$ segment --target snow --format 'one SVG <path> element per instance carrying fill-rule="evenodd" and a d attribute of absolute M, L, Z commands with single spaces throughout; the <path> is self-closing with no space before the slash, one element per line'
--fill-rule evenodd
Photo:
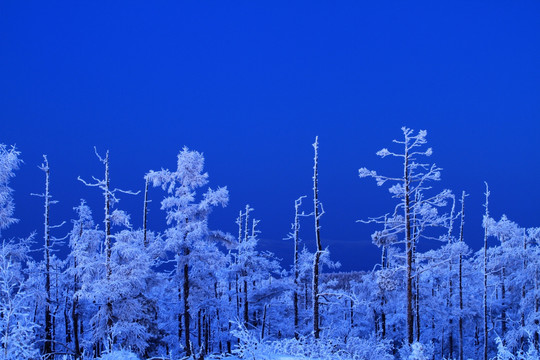
<path fill-rule="evenodd" d="M 128 351 L 122 350 L 120 351 L 114 351 L 108 354 L 103 355 L 100 359 L 103 360 L 138 360 L 138 357 L 133 353 Z"/>
<path fill-rule="evenodd" d="M 301 197 L 296 203 L 290 255 L 297 248 L 295 269 L 287 271 L 273 254 L 259 250 L 259 219 L 253 219 L 254 210 L 247 204 L 237 219 L 238 237 L 209 227 L 212 210 L 229 202 L 228 188 L 209 189 L 203 154 L 185 148 L 177 155 L 176 170 L 148 171 L 145 180 L 164 190 L 161 211 L 152 215 L 168 225 L 160 231 L 136 228 L 127 212 L 116 208 L 118 200 L 105 179 L 89 185 L 100 189 L 107 205 L 95 222 L 90 207 L 83 199 L 76 209 L 66 249 L 51 239 L 50 267 L 43 261 L 33 259 L 30 240 L 0 240 L 0 342 L 0 360 L 36 358 L 44 342 L 45 303 L 54 303 L 54 344 L 64 344 L 69 351 L 79 348 L 82 360 L 103 354 L 101 360 L 133 360 L 151 357 L 175 360 L 192 358 L 208 352 L 207 359 L 306 360 L 416 360 L 457 357 L 461 339 L 465 358 L 480 358 L 486 351 L 489 358 L 538 359 L 535 343 L 540 333 L 540 228 L 523 228 L 503 214 L 498 222 L 486 212 L 483 223 L 487 246 L 474 254 L 467 246 L 463 232 L 465 194 L 458 214 L 451 190 L 433 190 L 442 170 L 434 165 L 415 162 L 433 152 L 416 149 L 425 144 L 426 131 L 415 133 L 404 127 L 404 159 L 405 178 L 389 178 L 361 167 L 359 176 L 375 178 L 378 186 L 388 182 L 390 194 L 397 203 L 386 215 L 365 221 L 377 225 L 371 241 L 381 249 L 381 264 L 371 271 L 346 274 L 328 272 L 333 266 L 325 249 L 321 258 L 320 297 L 320 340 L 313 337 L 313 253 L 298 247 L 302 238 L 313 239 L 313 227 L 300 227 L 299 217 L 316 217 L 299 212 Z M 21 160 L 15 149 L 0 145 L 0 230 L 12 225 L 14 204 L 9 183 Z M 485 347 L 482 329 L 484 318 L 491 324 Z M 400 155 L 384 148 L 379 156 Z M 236 356 L 217 355 L 229 349 Z M 420 341 L 407 345 L 407 337 L 416 339 Z M 104 163 L 108 180 L 108 154 Z M 51 275 L 43 276 L 47 267 Z M 458 330 L 462 321 L 462 338 Z"/>

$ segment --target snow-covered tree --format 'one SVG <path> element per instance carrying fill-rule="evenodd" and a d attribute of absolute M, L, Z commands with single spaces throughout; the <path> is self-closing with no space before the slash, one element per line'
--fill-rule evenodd
<path fill-rule="evenodd" d="M 99 355 L 101 337 L 96 328 L 91 327 L 91 320 L 98 309 L 99 305 L 95 300 L 95 289 L 97 281 L 103 277 L 103 242 L 104 232 L 96 227 L 93 219 L 91 210 L 83 199 L 79 205 L 74 208 L 77 215 L 76 219 L 72 220 L 73 227 L 69 235 L 69 242 L 70 254 L 68 258 L 69 262 L 67 269 L 67 274 L 72 277 L 72 286 L 70 287 L 71 299 L 72 344 L 73 353 L 75 358 L 79 358 L 84 354 L 92 354 Z"/>
<path fill-rule="evenodd" d="M 405 251 L 406 311 L 406 337 L 409 344 L 413 343 L 414 335 L 413 287 L 414 272 L 414 252 L 415 244 L 426 227 L 443 224 L 445 220 L 437 212 L 437 208 L 446 205 L 446 201 L 451 194 L 449 189 L 431 196 L 424 195 L 429 188 L 429 181 L 440 181 L 440 168 L 433 164 L 419 162 L 418 158 L 422 156 L 432 156 L 432 148 L 422 149 L 427 142 L 427 131 L 421 130 L 416 134 L 410 128 L 402 127 L 403 140 L 392 140 L 404 148 L 402 153 L 390 151 L 386 147 L 376 153 L 383 158 L 389 156 L 399 158 L 402 162 L 403 176 L 384 176 L 366 168 L 359 168 L 359 178 L 370 177 L 375 179 L 379 187 L 388 182 L 394 183 L 388 190 L 399 201 L 391 215 L 392 228 L 386 229 L 389 234 L 404 234 Z M 384 224 L 388 222 L 388 216 L 372 219 L 373 222 Z"/>
<path fill-rule="evenodd" d="M 32 237 L 17 242 L 1 239 L 0 250 L 0 360 L 33 359 L 40 354 L 36 346 L 35 330 L 38 326 L 31 315 L 32 291 L 28 287 L 28 283 L 24 271 L 24 264 L 28 258 L 29 247 Z M 0 230 L 5 229 L 17 221 L 13 216 L 15 207 L 12 195 L 13 191 L 9 186 L 9 181 L 15 176 L 14 172 L 19 166 L 22 161 L 19 157 L 20 153 L 13 147 L 8 148 L 5 144 L 0 144 Z"/>
<path fill-rule="evenodd" d="M 320 261 L 324 251 L 322 245 L 320 233 L 320 219 L 324 212 L 322 205 L 319 199 L 318 178 L 318 136 L 317 136 L 313 145 L 314 149 L 314 166 L 313 185 L 314 219 L 315 229 L 316 251 L 314 256 L 313 271 L 312 294 L 313 308 L 313 332 L 315 339 L 318 339 L 320 335 L 319 310 L 320 303 L 319 292 Z"/>
<path fill-rule="evenodd" d="M 18 220 L 13 217 L 15 208 L 12 195 L 13 191 L 9 186 L 9 181 L 15 176 L 14 172 L 18 169 L 22 161 L 20 158 L 20 152 L 14 147 L 8 147 L 4 144 L 0 144 L 0 230 L 5 229 Z"/>
<path fill-rule="evenodd" d="M 37 325 L 33 320 L 31 316 L 31 308 L 30 293 L 27 287 L 25 278 L 22 267 L 27 255 L 28 247 L 26 244 L 18 244 L 3 241 L 0 245 L 0 334 L 1 338 L 0 355 L 0 360 L 32 359 L 37 358 L 39 352 L 35 345 L 35 330 Z"/>
<path fill-rule="evenodd" d="M 300 245 L 300 218 L 307 215 L 302 211 L 300 213 L 300 208 L 302 204 L 302 200 L 307 196 L 302 196 L 295 200 L 295 212 L 294 221 L 291 225 L 292 231 L 288 235 L 286 239 L 290 239 L 293 240 L 294 246 L 293 269 L 293 287 L 294 285 L 293 294 L 294 322 L 294 330 L 295 338 L 299 340 L 299 333 L 298 329 L 299 325 L 299 302 L 300 280 L 300 265 L 299 261 Z"/>
<path fill-rule="evenodd" d="M 220 205 L 225 206 L 228 201 L 228 192 L 226 187 L 221 187 L 216 190 L 208 189 L 197 202 L 196 191 L 208 183 L 208 174 L 203 172 L 204 164 L 204 158 L 202 154 L 184 147 L 182 151 L 178 154 L 177 169 L 173 171 L 166 170 L 156 171 L 150 171 L 147 176 L 155 187 L 159 186 L 168 193 L 161 203 L 162 210 L 166 211 L 167 224 L 171 226 L 165 231 L 165 248 L 174 254 L 176 263 L 176 279 L 178 286 L 178 300 L 183 304 L 183 314 L 179 306 L 177 311 L 178 327 L 178 343 L 184 333 L 184 350 L 187 356 L 191 356 L 193 352 L 193 346 L 190 336 L 191 327 L 190 322 L 190 293 L 191 287 L 190 268 L 194 266 L 194 258 L 199 257 L 199 253 L 206 251 L 206 245 L 212 233 L 208 227 L 208 217 L 213 207 Z"/>
<path fill-rule="evenodd" d="M 50 166 L 46 155 L 43 155 L 43 163 L 39 167 L 45 174 L 45 191 L 40 194 L 31 194 L 44 198 L 44 235 L 43 250 L 44 272 L 45 281 L 44 282 L 44 292 L 45 296 L 44 317 L 45 327 L 44 325 L 45 336 L 43 350 L 44 357 L 50 357 L 54 351 L 54 346 L 55 321 L 53 317 L 52 310 L 53 304 L 51 292 L 51 260 L 54 242 L 57 239 L 51 236 L 51 229 L 57 228 L 63 225 L 63 223 L 59 225 L 50 225 L 50 206 L 58 202 L 53 200 L 50 191 Z"/>
<path fill-rule="evenodd" d="M 94 230 L 94 223 L 92 218 L 91 211 L 84 200 L 81 200 L 80 206 L 74 208 L 78 216 L 76 220 L 72 220 L 73 227 L 69 235 L 69 246 L 71 251 L 69 258 L 70 261 L 67 270 L 67 274 L 72 277 L 72 284 L 69 288 L 71 299 L 69 303 L 71 307 L 72 341 L 73 352 L 75 359 L 79 359 L 83 351 L 81 341 L 81 333 L 83 317 L 82 310 L 80 306 L 80 300 L 81 278 L 83 274 L 82 269 L 88 265 L 83 263 L 91 253 L 97 254 L 96 247 L 99 243 L 99 239 L 102 235 L 96 230 Z M 95 239 L 94 244 L 87 238 Z M 89 236 L 89 232 L 94 234 L 94 236 Z"/>
<path fill-rule="evenodd" d="M 97 335 L 101 331 L 100 339 L 103 343 L 107 352 L 112 351 L 114 341 L 113 330 L 114 323 L 112 297 L 114 294 L 107 291 L 111 284 L 112 267 L 111 262 L 113 240 L 113 236 L 111 232 L 112 223 L 129 225 L 129 217 L 125 212 L 118 210 L 113 210 L 114 205 L 118 203 L 117 192 L 134 195 L 139 194 L 129 191 L 122 190 L 110 187 L 110 172 L 109 151 L 107 151 L 105 157 L 101 157 L 98 153 L 96 148 L 94 148 L 96 156 L 104 166 L 104 178 L 100 180 L 94 177 L 94 183 L 88 183 L 79 177 L 78 180 L 90 187 L 96 187 L 103 191 L 104 201 L 104 233 L 105 233 L 103 250 L 104 256 L 103 264 L 104 266 L 104 279 L 107 286 L 103 287 L 96 287 L 96 294 L 104 297 L 105 301 L 102 303 L 99 311 L 94 318 L 94 323 Z"/>
<path fill-rule="evenodd" d="M 483 223 L 485 232 L 484 230 L 483 267 L 483 276 L 484 280 L 483 299 L 483 332 L 484 336 L 483 345 L 483 359 L 486 360 L 488 359 L 488 307 L 487 303 L 488 289 L 488 272 L 487 268 L 488 264 L 487 248 L 487 244 L 489 232 L 489 194 L 490 196 L 489 187 L 486 181 L 485 203 L 484 205 L 485 209 L 485 213 Z"/>
<path fill-rule="evenodd" d="M 395 152 L 385 149 L 378 152 L 379 157 L 396 157 L 402 162 L 403 176 L 385 177 L 362 167 L 360 177 L 374 177 L 379 185 L 391 183 L 389 191 L 398 202 L 390 213 L 363 222 L 380 224 L 370 239 L 381 251 L 381 260 L 372 270 L 347 273 L 320 271 L 322 267 L 333 268 L 328 249 L 322 249 L 319 221 L 323 212 L 318 193 L 318 137 L 314 145 L 313 211 L 305 215 L 301 210 L 302 197 L 296 200 L 294 221 L 288 238 L 294 241 L 293 267 L 285 272 L 272 253 L 260 250 L 259 222 L 248 204 L 237 217 L 238 239 L 221 231 L 210 230 L 209 215 L 215 207 L 228 204 L 227 188 L 209 189 L 203 154 L 185 148 L 179 153 L 175 170 L 151 171 L 145 175 L 142 227 L 133 229 L 128 214 L 115 208 L 118 190 L 110 188 L 108 156 L 98 157 L 106 169 L 104 179 L 85 184 L 101 189 L 105 200 L 104 225 L 96 225 L 86 201 L 79 204 L 68 236 L 69 255 L 55 243 L 50 218 L 49 165 L 45 157 L 41 168 L 45 173 L 44 246 L 36 248 L 30 238 L 21 240 L 0 239 L 0 360 L 28 359 L 87 360 L 94 358 L 186 359 L 225 358 L 236 355 L 244 358 L 271 359 L 282 356 L 342 360 L 491 358 L 531 360 L 538 358 L 540 343 L 540 227 L 523 228 L 504 214 L 496 220 L 488 209 L 489 191 L 486 185 L 485 211 L 483 219 L 484 247 L 472 254 L 465 242 L 465 191 L 461 198 L 461 212 L 449 190 L 438 193 L 430 186 L 440 178 L 440 169 L 419 159 L 431 155 L 431 149 L 425 149 L 426 133 L 403 128 L 404 139 L 396 142 L 403 150 Z M 0 230 L 14 223 L 14 203 L 9 183 L 21 162 L 17 150 L 0 145 Z M 152 229 L 147 218 L 152 184 L 167 192 L 161 204 L 168 225 L 163 234 Z M 300 218 L 314 216 L 315 245 L 311 254 L 300 241 Z M 43 259 L 30 256 L 43 249 Z"/>

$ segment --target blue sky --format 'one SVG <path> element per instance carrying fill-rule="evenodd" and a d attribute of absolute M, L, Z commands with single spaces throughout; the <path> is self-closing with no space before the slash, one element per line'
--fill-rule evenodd
<path fill-rule="evenodd" d="M 149 169 L 174 168 L 176 155 L 183 145 L 204 152 L 212 186 L 227 185 L 231 195 L 230 205 L 213 213 L 212 226 L 235 233 L 234 218 L 248 202 L 259 219 L 263 247 L 275 250 L 280 257 L 290 258 L 292 245 L 283 241 L 292 220 L 294 200 L 301 195 L 311 195 L 312 143 L 317 134 L 320 138 L 320 196 L 327 212 L 322 219 L 322 239 L 345 270 L 369 269 L 379 260 L 379 250 L 371 244 L 370 235 L 374 228 L 354 221 L 390 211 L 394 205 L 387 191 L 356 175 L 360 166 L 401 174 L 400 164 L 390 159 L 377 159 L 375 152 L 400 136 L 400 126 L 428 130 L 428 144 L 434 148 L 433 161 L 443 168 L 442 179 L 434 188 L 468 192 L 466 239 L 476 249 L 481 246 L 481 223 L 484 179 L 492 189 L 492 214 L 498 219 L 503 213 L 524 226 L 540 225 L 537 205 L 540 200 L 538 135 L 540 131 L 540 3 L 533 1 L 438 1 L 401 2 L 395 1 L 203 2 L 191 1 L 131 2 L 73 1 L 35 2 L 3 1 L 0 5 L 0 142 L 17 145 L 25 162 L 14 181 L 19 222 L 3 236 L 22 236 L 36 230 L 41 237 L 42 201 L 28 194 L 42 191 L 41 154 L 48 154 L 52 172 L 52 193 L 60 201 L 51 212 L 53 223 L 69 219 L 80 198 L 88 199 L 99 222 L 103 205 L 98 190 L 85 188 L 76 178 L 102 175 L 92 148 L 110 149 L 112 186 L 134 190 L 143 189 L 143 176 Z M 130 212 L 135 226 L 141 225 L 142 197 L 125 196 L 118 206 Z M 163 192 L 153 189 L 150 225 L 162 229 L 163 215 L 158 206 Z M 313 239 L 313 224 L 305 220 L 302 237 L 310 244 Z"/>

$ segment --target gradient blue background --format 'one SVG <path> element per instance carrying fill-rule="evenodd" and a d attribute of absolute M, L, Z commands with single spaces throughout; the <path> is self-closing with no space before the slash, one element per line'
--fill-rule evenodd
<path fill-rule="evenodd" d="M 80 198 L 86 198 L 93 208 L 97 222 L 102 220 L 102 199 L 99 190 L 84 187 L 76 178 L 103 175 L 92 148 L 110 149 L 112 186 L 136 190 L 143 188 L 143 176 L 149 169 L 174 168 L 177 153 L 183 145 L 204 152 L 212 186 L 227 185 L 231 196 L 229 207 L 214 212 L 211 225 L 236 234 L 235 216 L 249 202 L 260 221 L 261 245 L 291 262 L 292 244 L 281 239 L 289 232 L 294 200 L 302 194 L 311 196 L 312 145 L 315 135 L 320 135 L 320 197 L 327 211 L 322 220 L 322 240 L 345 270 L 370 269 L 379 259 L 379 250 L 371 244 L 370 234 L 375 227 L 354 222 L 391 211 L 394 203 L 386 189 L 356 175 L 360 166 L 401 174 L 400 163 L 391 159 L 378 159 L 374 153 L 401 135 L 400 126 L 427 129 L 429 143 L 434 149 L 433 161 L 443 168 L 443 180 L 434 187 L 468 191 L 466 239 L 475 250 L 481 247 L 481 225 L 484 179 L 492 186 L 491 212 L 497 219 L 504 213 L 524 226 L 539 225 L 540 181 L 538 138 L 540 133 L 540 3 L 536 1 L 340 1 L 264 2 L 170 1 L 148 2 L 136 1 L 1 1 L 0 5 L 0 143 L 16 144 L 25 162 L 13 182 L 19 223 L 2 234 L 21 237 L 36 229 L 42 237 L 42 201 L 28 194 L 43 191 L 43 174 L 38 168 L 42 154 L 48 154 L 52 172 L 52 194 L 60 201 L 51 212 L 54 224 L 71 218 Z M 142 196 L 124 196 L 118 207 L 130 211 L 135 227 L 141 226 Z M 163 192 L 153 188 L 150 226 L 162 230 L 164 214 L 158 209 Z M 313 238 L 313 224 L 304 220 L 301 237 L 311 245 Z M 55 232 L 59 237 L 69 230 L 69 225 Z"/>

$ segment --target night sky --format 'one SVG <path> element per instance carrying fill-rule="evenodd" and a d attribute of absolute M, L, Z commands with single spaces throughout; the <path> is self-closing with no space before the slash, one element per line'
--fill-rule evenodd
<path fill-rule="evenodd" d="M 313 140 L 320 135 L 320 197 L 326 212 L 321 220 L 323 246 L 329 245 L 333 258 L 342 262 L 342 270 L 368 270 L 379 260 L 380 252 L 369 236 L 376 227 L 355 222 L 393 210 L 394 202 L 386 188 L 378 188 L 372 179 L 358 179 L 358 169 L 363 166 L 399 176 L 403 172 L 397 159 L 379 159 L 374 153 L 401 136 L 401 126 L 428 130 L 428 142 L 435 149 L 431 160 L 444 169 L 441 182 L 434 184 L 434 191 L 449 188 L 459 195 L 463 189 L 471 194 L 467 201 L 466 241 L 476 250 L 481 247 L 484 180 L 491 184 L 491 213 L 497 219 L 504 213 L 524 227 L 539 226 L 540 183 L 540 3 L 536 1 L 339 1 L 244 1 L 157 1 L 6 1 L 0 2 L 0 143 L 16 144 L 25 161 L 11 185 L 15 189 L 16 215 L 22 221 L 2 233 L 3 237 L 25 236 L 35 230 L 42 237 L 43 200 L 29 194 L 43 191 L 44 175 L 37 167 L 47 153 L 52 173 L 52 195 L 59 201 L 51 211 L 53 224 L 74 217 L 73 207 L 84 197 L 91 205 L 97 222 L 102 221 L 103 203 L 100 190 L 85 187 L 76 177 L 104 176 L 92 146 L 103 152 L 110 149 L 112 187 L 142 191 L 146 171 L 175 167 L 177 153 L 184 145 L 204 153 L 212 187 L 227 185 L 230 191 L 230 205 L 211 214 L 211 226 L 236 234 L 235 217 L 247 202 L 255 209 L 254 216 L 260 220 L 261 248 L 273 250 L 289 264 L 292 257 L 292 242 L 283 241 L 294 215 L 294 200 L 301 195 L 312 195 Z M 142 196 L 123 195 L 118 207 L 131 213 L 134 227 L 142 226 Z M 158 204 L 164 193 L 159 189 L 151 189 L 150 227 L 162 231 L 165 217 Z M 301 236 L 312 247 L 314 236 L 312 220 L 303 220 Z M 70 230 L 69 224 L 54 232 L 60 237 Z M 310 213 L 312 204 L 308 199 L 304 210 Z"/>

